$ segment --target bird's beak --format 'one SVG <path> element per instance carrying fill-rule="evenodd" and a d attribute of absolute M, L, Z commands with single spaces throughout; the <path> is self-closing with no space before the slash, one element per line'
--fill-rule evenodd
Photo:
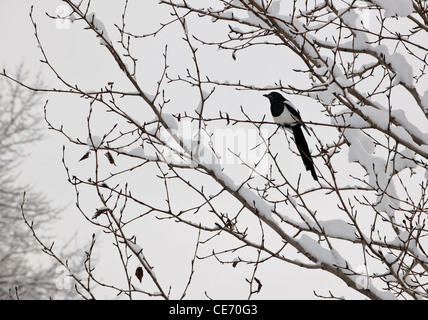
<path fill-rule="evenodd" d="M 263 96 L 267 98 L 269 98 L 268 94 L 264 94 Z"/>

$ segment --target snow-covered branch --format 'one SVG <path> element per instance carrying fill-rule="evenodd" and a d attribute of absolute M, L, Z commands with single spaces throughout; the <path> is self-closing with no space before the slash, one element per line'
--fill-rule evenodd
<path fill-rule="evenodd" d="M 3 76 L 32 90 L 80 97 L 86 113 L 82 131 L 76 132 L 61 119 L 53 119 L 51 103 L 45 104 L 45 118 L 49 128 L 64 136 L 69 143 L 64 150 L 63 163 L 69 181 L 75 188 L 77 207 L 86 220 L 112 238 L 123 270 L 124 282 L 120 285 L 105 284 L 89 269 L 90 279 L 132 299 L 141 294 L 165 299 L 188 296 L 198 278 L 194 276 L 207 260 L 247 272 L 248 298 L 262 295 L 266 290 L 260 265 L 274 260 L 278 269 L 290 264 L 311 270 L 320 270 L 370 299 L 427 298 L 428 255 L 426 249 L 428 136 L 425 130 L 428 119 L 428 94 L 425 88 L 428 50 L 420 43 L 426 36 L 427 9 L 424 2 L 407 0 L 340 1 L 314 1 L 237 0 L 185 1 L 163 0 L 156 8 L 168 12 L 167 17 L 150 30 L 140 30 L 132 23 L 139 20 L 130 13 L 133 2 L 126 0 L 119 24 L 105 20 L 91 7 L 96 1 L 81 2 L 65 0 L 72 10 L 73 26 L 95 35 L 94 46 L 102 46 L 111 64 L 102 66 L 119 72 L 100 89 L 72 85 L 53 63 L 45 50 L 34 21 L 36 37 L 45 64 L 59 79 L 59 88 L 34 88 L 11 77 L 4 70 Z M 282 91 L 297 105 L 309 130 L 311 150 L 319 182 L 309 181 L 298 158 L 299 153 L 288 133 L 273 122 L 261 93 Z M 188 262 L 183 284 L 173 286 L 161 262 L 162 250 L 157 250 L 169 233 L 174 234 L 174 242 L 187 241 Z M 156 68 L 146 60 L 151 50 L 157 53 Z M 168 262 L 179 263 L 179 258 Z"/>

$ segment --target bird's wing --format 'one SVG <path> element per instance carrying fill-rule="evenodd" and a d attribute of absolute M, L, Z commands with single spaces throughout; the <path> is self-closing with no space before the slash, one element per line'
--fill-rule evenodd
<path fill-rule="evenodd" d="M 285 100 L 284 103 L 284 105 L 291 114 L 297 123 L 300 123 L 308 134 L 309 136 L 310 134 L 310 133 L 308 129 L 305 124 L 304 124 L 299 112 L 297 110 L 291 102 L 287 100 Z"/>
<path fill-rule="evenodd" d="M 292 115 L 295 118 L 296 122 L 300 122 L 302 121 L 301 117 L 299 113 L 292 103 L 290 101 L 286 100 L 284 101 L 284 105 L 287 109 Z"/>

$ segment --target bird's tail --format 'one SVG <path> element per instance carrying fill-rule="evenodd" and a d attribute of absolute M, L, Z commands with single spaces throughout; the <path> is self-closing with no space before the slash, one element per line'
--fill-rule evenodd
<path fill-rule="evenodd" d="M 307 171 L 310 171 L 312 176 L 316 181 L 318 180 L 311 155 L 309 149 L 309 148 L 300 125 L 297 125 L 292 127 L 292 129 L 297 147 L 299 151 L 304 164 Z"/>

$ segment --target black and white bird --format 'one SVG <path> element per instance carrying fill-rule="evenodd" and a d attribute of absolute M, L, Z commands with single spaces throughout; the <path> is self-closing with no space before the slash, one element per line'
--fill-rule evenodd
<path fill-rule="evenodd" d="M 271 111 L 274 121 L 283 127 L 291 129 L 293 133 L 295 142 L 307 171 L 310 171 L 314 180 L 318 180 L 309 148 L 303 133 L 302 126 L 310 136 L 310 134 L 307 128 L 303 122 L 299 113 L 295 108 L 292 103 L 285 98 L 278 92 L 273 92 L 263 95 L 270 100 L 271 107 Z"/>

